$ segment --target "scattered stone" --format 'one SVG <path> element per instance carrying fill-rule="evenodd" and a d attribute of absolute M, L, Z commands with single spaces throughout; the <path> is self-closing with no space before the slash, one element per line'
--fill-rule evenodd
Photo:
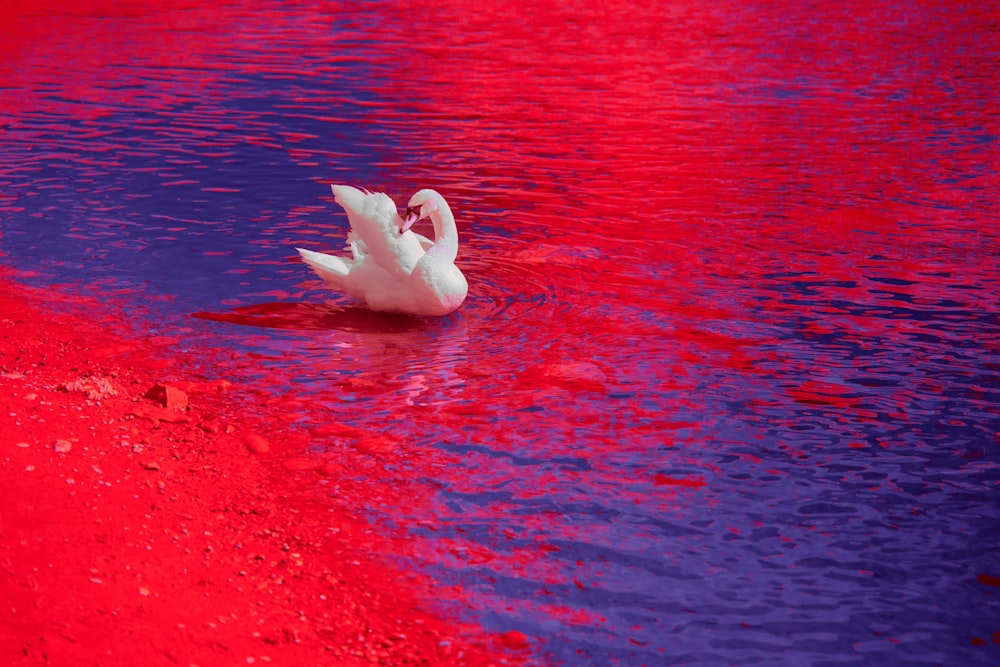
<path fill-rule="evenodd" d="M 73 446 L 69 440 L 61 439 L 57 439 L 54 444 L 53 449 L 58 453 L 67 453 L 71 451 Z"/>
<path fill-rule="evenodd" d="M 26 442 L 17 442 L 19 443 L 15 443 L 15 446 L 19 448 L 29 448 L 30 444 Z"/>
<path fill-rule="evenodd" d="M 143 463 L 143 467 L 148 470 L 155 471 L 160 470 L 160 467 L 157 461 L 150 461 Z"/>
<path fill-rule="evenodd" d="M 220 429 L 218 423 L 204 421 L 198 423 L 198 426 L 203 432 L 211 434 L 217 434 Z"/>
<path fill-rule="evenodd" d="M 270 451 L 270 444 L 268 440 L 259 434 L 252 433 L 244 435 L 243 440 L 244 444 L 249 451 L 256 454 L 264 454 Z"/>
<path fill-rule="evenodd" d="M 63 391 L 82 394 L 89 400 L 96 401 L 118 396 L 118 392 L 112 384 L 107 378 L 100 376 L 85 376 L 59 386 L 58 389 Z"/>
<path fill-rule="evenodd" d="M 171 385 L 161 384 L 155 384 L 145 393 L 144 397 L 157 403 L 166 408 L 178 411 L 185 410 L 188 406 L 188 397 L 186 393 Z"/>

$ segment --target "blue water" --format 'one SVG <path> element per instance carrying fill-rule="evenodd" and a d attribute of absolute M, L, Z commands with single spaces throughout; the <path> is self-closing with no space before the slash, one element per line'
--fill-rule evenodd
<path fill-rule="evenodd" d="M 1000 540 L 1000 328 L 996 82 L 1000 52 L 997 22 L 976 8 L 866 7 L 850 3 L 836 8 L 636 7 L 612 13 L 539 7 L 531 17 L 497 7 L 479 13 L 397 7 L 314 8 L 279 5 L 78 16 L 15 16 L 5 30 L 0 79 L 0 253 L 35 282 L 106 295 L 143 331 L 176 338 L 180 349 L 232 349 L 237 362 L 206 356 L 206 374 L 260 379 L 262 389 L 301 400 L 307 413 L 292 426 L 304 431 L 333 420 L 397 436 L 410 454 L 356 473 L 358 480 L 410 489 L 419 502 L 371 507 L 372 522 L 411 535 L 417 555 L 404 563 L 466 590 L 465 601 L 450 608 L 493 630 L 526 632 L 544 664 L 996 664 L 1000 611 L 996 586 Z M 325 288 L 295 259 L 294 246 L 339 250 L 347 225 L 328 192 L 331 181 L 385 190 L 401 204 L 420 186 L 441 190 L 458 214 L 470 297 L 459 313 L 435 322 L 368 316 Z M 311 451 L 335 456 L 341 442 L 315 437 Z"/>

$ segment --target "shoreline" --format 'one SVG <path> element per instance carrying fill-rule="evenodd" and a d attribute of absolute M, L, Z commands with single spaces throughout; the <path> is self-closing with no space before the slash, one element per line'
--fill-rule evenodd
<path fill-rule="evenodd" d="M 57 312 L 59 302 L 88 300 L 19 283 L 14 272 L 0 265 L 0 482 L 6 500 L 0 508 L 0 621 L 0 656 L 4 664 L 180 664 L 493 665 L 522 663 L 526 640 L 519 632 L 491 636 L 472 624 L 448 620 L 425 609 L 420 600 L 439 588 L 422 574 L 397 570 L 378 554 L 390 552 L 387 541 L 350 510 L 364 506 L 364 498 L 329 504 L 296 489 L 296 476 L 335 477 L 351 461 L 321 460 L 306 454 L 307 438 L 264 414 L 248 414 L 245 390 L 224 380 L 206 380 L 185 369 L 185 357 L 163 359 L 151 342 L 110 332 L 99 319 Z M 349 450 L 354 458 L 379 455 L 362 446 Z"/>

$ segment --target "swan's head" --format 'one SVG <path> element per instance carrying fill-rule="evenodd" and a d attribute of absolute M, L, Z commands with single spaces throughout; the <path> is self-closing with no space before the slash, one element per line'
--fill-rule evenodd
<path fill-rule="evenodd" d="M 412 196 L 407 206 L 405 219 L 399 233 L 403 233 L 412 227 L 417 222 L 432 215 L 440 210 L 445 203 L 443 197 L 435 191 L 430 189 L 422 189 Z"/>

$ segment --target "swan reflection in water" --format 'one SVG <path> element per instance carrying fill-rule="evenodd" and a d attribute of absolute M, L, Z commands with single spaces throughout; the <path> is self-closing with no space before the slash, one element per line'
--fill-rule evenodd
<path fill-rule="evenodd" d="M 361 395 L 391 397 L 389 404 L 394 406 L 423 404 L 421 397 L 429 387 L 434 387 L 440 404 L 442 387 L 464 387 L 466 374 L 461 368 L 469 366 L 466 351 L 468 339 L 466 319 L 458 313 L 439 318 L 423 318 L 395 313 L 376 312 L 364 307 L 331 303 L 269 302 L 238 307 L 222 312 L 196 312 L 191 315 L 197 319 L 249 327 L 286 331 L 292 334 L 278 344 L 285 350 L 281 357 L 273 357 L 275 364 L 295 376 L 297 386 L 307 393 L 329 390 L 331 381 L 352 393 L 356 400 Z M 445 397 L 444 403 L 460 397 Z M 268 345 L 273 350 L 276 340 Z"/>
<path fill-rule="evenodd" d="M 225 312 L 195 312 L 192 316 L 199 319 L 261 328 L 306 331 L 317 331 L 336 330 L 361 333 L 398 333 L 425 330 L 435 325 L 424 319 L 403 314 L 377 312 L 361 306 L 339 306 L 328 304 L 289 302 L 269 302 L 238 307 Z"/>

